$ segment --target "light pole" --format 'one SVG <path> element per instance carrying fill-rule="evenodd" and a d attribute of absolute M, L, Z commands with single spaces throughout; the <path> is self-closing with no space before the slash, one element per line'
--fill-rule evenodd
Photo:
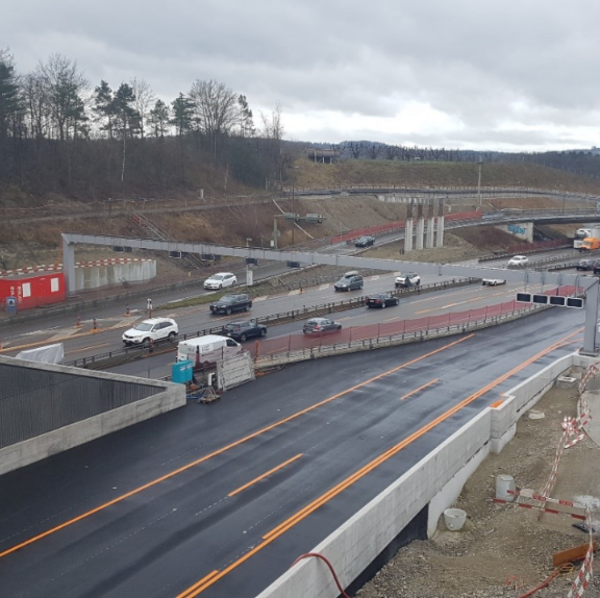
<path fill-rule="evenodd" d="M 482 162 L 483 162 L 481 157 L 479 157 L 478 164 L 478 206 L 480 209 L 482 205 L 481 196 L 481 180 L 482 166 Z"/>
<path fill-rule="evenodd" d="M 251 269 L 250 268 L 250 264 L 246 261 L 246 286 L 249 287 L 253 285 L 253 273 Z M 250 247 L 250 243 L 252 240 L 252 238 L 246 238 L 246 247 L 248 248 Z M 246 260 L 247 260 L 248 256 L 247 255 Z"/>

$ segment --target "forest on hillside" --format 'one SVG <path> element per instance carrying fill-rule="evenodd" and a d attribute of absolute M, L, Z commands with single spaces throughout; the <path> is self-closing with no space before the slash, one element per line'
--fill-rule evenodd
<path fill-rule="evenodd" d="M 371 141 L 348 141 L 341 144 L 320 144 L 285 141 L 282 110 L 277 105 L 270 114 L 255 116 L 245 95 L 231 90 L 226 84 L 212 80 L 195 80 L 186 94 L 180 92 L 169 104 L 158 98 L 145 80 L 136 78 L 115 87 L 105 80 L 91 84 L 74 61 L 60 55 L 52 55 L 29 73 L 19 73 L 9 50 L 0 48 L 0 192 L 17 197 L 21 194 L 44 195 L 55 194 L 83 200 L 113 197 L 168 197 L 204 189 L 209 194 L 240 194 L 249 190 L 274 189 L 290 179 L 292 162 L 307 148 L 330 148 L 343 160 L 371 160 L 451 162 L 531 162 L 598 179 L 600 175 L 600 157 L 592 152 L 552 152 L 536 154 L 515 154 L 387 145 Z"/>

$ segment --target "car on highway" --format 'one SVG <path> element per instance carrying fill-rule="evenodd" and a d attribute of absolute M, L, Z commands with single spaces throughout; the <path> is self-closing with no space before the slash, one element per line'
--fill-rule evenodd
<path fill-rule="evenodd" d="M 304 323 L 303 330 L 303 334 L 321 334 L 339 331 L 342 327 L 341 323 L 325 318 L 318 317 L 316 318 L 311 318 Z"/>
<path fill-rule="evenodd" d="M 334 284 L 334 291 L 345 291 L 358 290 L 362 289 L 364 284 L 362 276 L 356 271 L 350 271 L 345 273 L 343 277 Z"/>
<path fill-rule="evenodd" d="M 589 259 L 582 259 L 581 258 L 575 267 L 577 271 L 585 271 L 594 270 L 595 267 L 597 263 L 597 260 Z"/>
<path fill-rule="evenodd" d="M 224 288 L 230 287 L 237 284 L 237 277 L 233 273 L 227 272 L 220 272 L 213 275 L 204 281 L 203 285 L 204 289 L 211 290 L 220 290 Z"/>
<path fill-rule="evenodd" d="M 265 337 L 267 333 L 267 326 L 260 324 L 254 320 L 246 320 L 244 321 L 237 321 L 226 324 L 223 328 L 222 334 L 238 341 L 243 342 L 252 337 Z"/>
<path fill-rule="evenodd" d="M 419 274 L 412 272 L 401 274 L 395 279 L 395 288 L 404 287 L 406 288 L 414 286 L 417 287 L 421 285 L 421 278 Z"/>
<path fill-rule="evenodd" d="M 248 311 L 252 306 L 252 298 L 246 294 L 233 294 L 231 295 L 224 295 L 218 300 L 210 304 L 210 311 L 214 314 L 221 314 L 229 315 L 235 311 Z"/>
<path fill-rule="evenodd" d="M 399 298 L 395 296 L 390 293 L 381 293 L 368 296 L 367 299 L 366 304 L 368 308 L 385 308 L 389 306 L 395 306 L 399 305 Z"/>
<path fill-rule="evenodd" d="M 359 238 L 355 241 L 355 247 L 366 247 L 373 246 L 375 242 L 375 237 L 368 235 L 366 235 Z"/>
<path fill-rule="evenodd" d="M 516 255 L 509 259 L 507 264 L 509 268 L 512 267 L 522 267 L 527 265 L 529 261 L 527 256 L 523 255 Z"/>
<path fill-rule="evenodd" d="M 122 336 L 122 340 L 126 346 L 135 345 L 149 346 L 153 343 L 165 340 L 173 342 L 178 334 L 178 326 L 174 319 L 158 317 L 145 320 L 136 324 L 131 328 L 124 332 Z"/>

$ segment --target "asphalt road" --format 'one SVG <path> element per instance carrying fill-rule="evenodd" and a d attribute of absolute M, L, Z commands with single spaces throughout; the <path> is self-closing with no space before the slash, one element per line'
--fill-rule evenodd
<path fill-rule="evenodd" d="M 0 477 L 0 577 L 3 595 L 36 597 L 165 596 L 253 597 L 288 568 L 295 558 L 310 549 L 484 407 L 498 400 L 503 392 L 580 344 L 583 314 L 578 310 L 555 309 L 476 334 L 299 364 L 230 391 L 221 401 L 211 405 L 194 404 Z M 394 446 L 395 454 L 345 487 L 344 481 Z M 459 412 L 444 418 L 450 408 L 461 404 Z M 423 433 L 423 427 L 437 420 L 435 427 Z M 331 490 L 329 498 L 315 503 Z"/>

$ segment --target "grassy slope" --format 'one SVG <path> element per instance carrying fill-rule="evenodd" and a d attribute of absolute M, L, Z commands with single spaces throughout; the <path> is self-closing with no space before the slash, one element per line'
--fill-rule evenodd
<path fill-rule="evenodd" d="M 328 165 L 299 160 L 295 172 L 298 188 L 332 188 L 352 185 L 385 184 L 414 187 L 477 186 L 477 164 L 404 163 L 380 161 L 351 161 Z M 61 231 L 120 236 L 142 237 L 144 233 L 131 221 L 121 216 L 111 218 L 100 213 L 95 219 L 79 219 L 69 216 L 50 222 L 34 222 L 39 210 L 32 209 L 30 214 L 31 222 L 12 225 L 9 211 L 5 212 L 7 217 L 0 222 L 0 252 L 8 268 L 60 261 L 60 235 Z M 253 245 L 268 244 L 273 227 L 273 215 L 278 212 L 272 204 L 233 206 L 206 211 L 179 212 L 175 206 L 181 203 L 174 199 L 172 212 L 150 215 L 151 219 L 177 239 L 183 241 L 244 245 L 247 237 L 253 238 Z M 342 231 L 405 218 L 405 205 L 380 203 L 372 194 L 360 197 L 304 198 L 280 201 L 283 208 L 301 213 L 318 212 L 327 216 L 324 225 L 306 225 L 307 235 L 280 219 L 277 224 L 281 232 L 280 247 L 290 245 L 293 236 L 295 244 L 313 237 L 325 237 Z M 557 189 L 600 194 L 600 182 L 531 164 L 483 164 L 482 186 L 520 186 Z M 525 207 L 558 206 L 557 201 L 541 198 L 523 200 L 513 199 L 487 201 L 484 193 L 484 204 L 488 209 L 502 207 Z M 81 259 L 114 256 L 108 249 L 77 249 Z M 159 271 L 178 267 L 171 261 L 165 260 Z M 69 214 L 78 213 L 76 202 L 69 200 Z M 470 210 L 473 206 L 453 206 L 453 211 Z M 60 199 L 55 197 L 53 201 L 60 204 Z"/>

